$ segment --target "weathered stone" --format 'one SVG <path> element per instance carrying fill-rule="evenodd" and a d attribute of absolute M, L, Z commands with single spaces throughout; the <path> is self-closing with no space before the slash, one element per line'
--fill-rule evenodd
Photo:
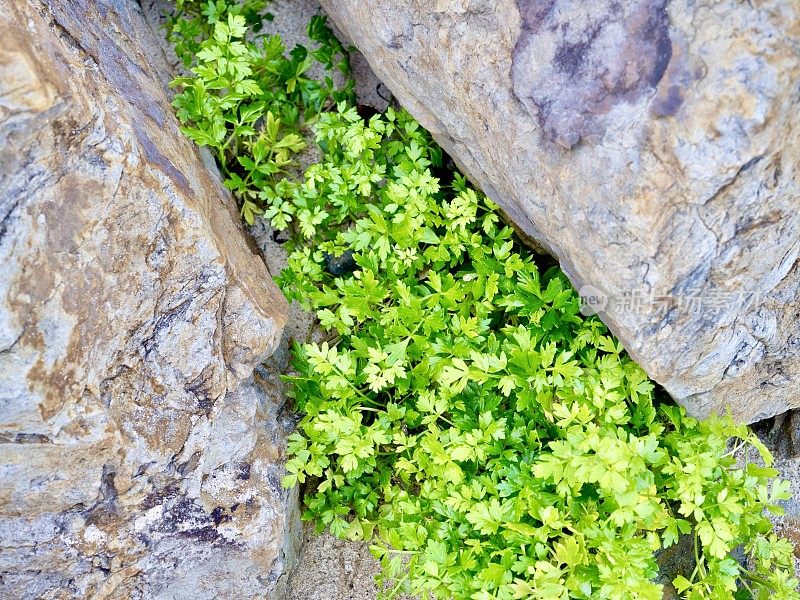
<path fill-rule="evenodd" d="M 310 525 L 304 528 L 304 537 L 298 567 L 292 574 L 288 582 L 286 600 L 373 600 L 378 597 L 379 588 L 374 577 L 380 572 L 380 564 L 370 553 L 368 543 L 339 540 L 328 533 L 316 534 Z M 395 600 L 419 600 L 404 594 L 397 595 Z"/>
<path fill-rule="evenodd" d="M 800 262 L 800 185 L 797 174 L 800 157 L 800 4 L 792 0 L 693 2 L 686 0 L 655 0 L 579 2 L 572 0 L 460 0 L 449 2 L 354 0 L 321 1 L 342 31 L 360 48 L 379 77 L 487 193 L 499 203 L 518 226 L 556 256 L 575 285 L 596 287 L 605 321 L 649 374 L 697 416 L 730 407 L 735 417 L 751 422 L 800 405 Z"/>
<path fill-rule="evenodd" d="M 247 246 L 228 195 L 202 163 L 193 145 L 179 131 L 162 84 L 168 68 L 135 3 L 121 0 L 11 0 L 0 13 L 0 257 L 0 598 L 249 598 L 270 596 L 281 573 L 293 496 L 281 488 L 282 430 L 276 416 L 275 381 L 253 382 L 253 369 L 274 351 L 286 319 L 286 306 L 262 262 Z"/>

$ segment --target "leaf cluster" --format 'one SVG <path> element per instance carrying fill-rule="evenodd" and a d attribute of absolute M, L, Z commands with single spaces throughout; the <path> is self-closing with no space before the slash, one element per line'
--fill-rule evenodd
<path fill-rule="evenodd" d="M 774 535 L 765 511 L 779 514 L 789 486 L 777 478 L 768 451 L 748 429 L 721 417 L 699 422 L 657 396 L 654 386 L 597 318 L 581 316 L 578 297 L 560 269 L 539 269 L 537 259 L 501 219 L 496 205 L 455 173 L 450 184 L 440 182 L 442 151 L 406 112 L 390 110 L 367 121 L 326 83 L 316 87 L 302 78 L 308 53 L 286 56 L 279 38 L 248 41 L 247 27 L 258 27 L 259 1 L 219 2 L 178 2 L 185 15 L 172 26 L 193 74 L 180 80 L 175 104 L 188 136 L 215 150 L 229 185 L 242 200 L 247 221 L 260 209 L 276 228 L 291 231 L 289 265 L 278 281 L 287 296 L 315 312 L 327 339 L 294 347 L 293 396 L 302 417 L 289 443 L 284 486 L 304 485 L 307 518 L 340 537 L 368 541 L 382 565 L 383 595 L 468 599 L 565 599 L 661 600 L 657 553 L 689 538 L 694 551 L 691 569 L 672 581 L 683 599 L 797 598 L 790 543 Z M 299 114 L 314 114 L 314 135 L 323 159 L 307 169 L 301 181 L 284 177 L 292 155 L 303 149 Z M 342 68 L 342 48 L 318 19 L 308 28 L 324 49 L 314 56 L 330 68 Z M 736 460 L 749 450 L 764 466 Z M 333 260 L 351 259 L 351 269 L 332 269 Z"/>
<path fill-rule="evenodd" d="M 323 115 L 314 129 L 324 156 L 287 199 L 276 200 L 266 213 L 279 228 L 295 220 L 298 239 L 280 283 L 287 295 L 315 312 L 330 339 L 296 347 L 295 399 L 303 417 L 290 443 L 285 485 L 306 484 L 306 517 L 340 537 L 369 540 L 382 564 L 386 598 L 402 592 L 442 598 L 661 600 L 656 553 L 690 535 L 695 545 L 694 569 L 673 581 L 683 599 L 796 598 L 791 545 L 773 535 L 764 509 L 778 513 L 789 489 L 772 468 L 737 465 L 731 446 L 750 448 L 768 464 L 771 455 L 748 429 L 721 417 L 699 422 L 674 405 L 656 401 L 653 385 L 598 319 L 580 316 L 578 298 L 560 269 L 538 270 L 535 257 L 500 219 L 495 205 L 456 174 L 452 187 L 442 186 L 430 169 L 442 160 L 439 148 L 407 113 L 390 111 L 365 123 L 351 108 Z M 337 277 L 326 268 L 330 256 L 352 251 L 356 270 Z M 743 548 L 753 569 L 734 557 Z"/>
<path fill-rule="evenodd" d="M 308 27 L 309 38 L 318 45 L 313 51 L 299 44 L 288 53 L 279 35 L 253 37 L 252 32 L 261 26 L 265 0 L 208 0 L 204 2 L 181 0 L 176 5 L 176 12 L 166 24 L 178 55 L 188 68 L 188 74 L 177 78 L 170 84 L 179 90 L 173 101 L 183 132 L 200 146 L 206 146 L 214 153 L 228 187 L 238 199 L 243 217 L 250 224 L 274 192 L 274 186 L 290 175 L 294 156 L 306 147 L 304 127 L 337 102 L 353 101 L 353 85 L 350 79 L 340 88 L 334 84 L 333 72 L 337 71 L 346 76 L 350 70 L 347 52 L 326 25 L 324 17 L 314 16 Z M 306 73 L 316 61 L 328 71 L 322 81 L 311 77 Z"/>

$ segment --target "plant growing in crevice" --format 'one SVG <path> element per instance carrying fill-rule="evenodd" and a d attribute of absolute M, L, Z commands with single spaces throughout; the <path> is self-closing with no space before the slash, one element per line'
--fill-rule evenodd
<path fill-rule="evenodd" d="M 308 35 L 318 46 L 312 51 L 299 44 L 287 55 L 280 36 L 248 36 L 249 27 L 260 26 L 263 0 L 251 0 L 241 3 L 222 0 L 199 2 L 185 0 L 176 5 L 177 13 L 166 23 L 178 55 L 189 69 L 188 74 L 175 79 L 171 84 L 179 90 L 173 102 L 184 133 L 199 145 L 208 147 L 215 155 L 227 186 L 238 199 L 243 217 L 250 224 L 274 191 L 275 186 L 290 174 L 294 156 L 305 148 L 304 127 L 337 102 L 353 100 L 353 81 L 346 77 L 342 88 L 334 84 L 333 70 L 348 76 L 350 67 L 347 53 L 320 16 L 314 16 L 308 27 Z M 305 75 L 315 60 L 329 71 L 321 81 Z"/>
<path fill-rule="evenodd" d="M 290 441 L 285 486 L 305 485 L 306 518 L 339 537 L 369 541 L 382 566 L 382 594 L 389 599 L 402 593 L 461 599 L 661 599 L 655 554 L 689 535 L 694 547 L 693 569 L 673 581 L 682 599 L 798 598 L 790 544 L 774 535 L 765 511 L 778 512 L 789 491 L 772 467 L 769 452 L 745 426 L 734 425 L 729 418 L 692 419 L 680 408 L 658 398 L 653 385 L 596 317 L 582 317 L 578 298 L 560 269 L 540 270 L 535 257 L 501 219 L 496 206 L 457 174 L 447 187 L 430 170 L 442 163 L 441 150 L 407 112 L 390 110 L 365 121 L 327 86 L 323 104 L 308 103 L 284 81 L 277 87 L 249 83 L 270 70 L 257 61 L 284 60 L 263 41 L 254 60 L 244 32 L 249 18 L 230 9 L 223 20 L 216 15 L 211 38 L 193 37 L 199 60 L 175 102 L 190 137 L 214 149 L 233 192 L 256 208 L 243 210 L 248 220 L 260 209 L 277 229 L 291 229 L 288 266 L 278 280 L 286 295 L 317 315 L 326 341 L 294 345 L 293 395 L 302 417 Z M 301 142 L 291 115 L 301 111 L 314 117 L 313 131 L 323 157 L 299 179 L 282 177 Z M 735 456 L 748 447 L 767 465 L 738 464 Z M 352 254 L 352 268 L 332 271 L 330 258 Z M 332 68 L 341 47 L 336 51 L 320 58 Z M 749 568 L 733 558 L 740 549 L 749 557 Z"/>
<path fill-rule="evenodd" d="M 791 544 L 774 536 L 764 510 L 778 512 L 789 491 L 773 469 L 750 464 L 738 468 L 730 444 L 752 448 L 769 465 L 769 452 L 747 428 L 720 417 L 698 422 L 676 406 L 656 400 L 652 384 L 597 318 L 581 317 L 578 297 L 558 268 L 541 273 L 532 254 L 500 219 L 494 204 L 456 176 L 451 190 L 441 187 L 429 168 L 440 161 L 440 150 L 406 113 L 388 112 L 365 123 L 353 108 L 323 115 L 315 128 L 324 155 L 291 197 L 268 210 L 277 226 L 296 218 L 299 232 L 287 269 L 278 280 L 288 297 L 315 311 L 329 340 L 295 347 L 294 395 L 303 417 L 290 443 L 285 485 L 307 484 L 305 517 L 340 537 L 370 540 L 382 564 L 386 598 L 401 592 L 445 598 L 558 598 L 661 599 L 664 590 L 654 582 L 658 569 L 654 553 L 688 534 L 695 542 L 695 569 L 673 581 L 683 598 L 796 598 Z M 327 256 L 353 251 L 356 271 L 343 277 L 326 271 Z M 756 567 L 750 572 L 731 555 L 742 546 Z"/>

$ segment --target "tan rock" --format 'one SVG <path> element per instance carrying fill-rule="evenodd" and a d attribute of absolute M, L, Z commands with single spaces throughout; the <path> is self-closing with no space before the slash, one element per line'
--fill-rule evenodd
<path fill-rule="evenodd" d="M 800 405 L 800 320 L 798 314 L 800 227 L 798 164 L 800 157 L 800 4 L 792 0 L 694 2 L 658 0 L 578 2 L 570 0 L 468 0 L 438 1 L 322 0 L 323 6 L 369 61 L 378 76 L 487 193 L 500 203 L 519 227 L 556 255 L 578 289 L 588 283 L 609 301 L 602 317 L 651 376 L 697 416 L 730 407 L 736 417 L 750 422 Z M 627 292 L 646 296 L 640 311 L 622 296 Z"/>
<path fill-rule="evenodd" d="M 264 598 L 277 589 L 294 497 L 280 487 L 282 447 L 273 381 L 267 387 L 253 383 L 253 368 L 274 352 L 286 320 L 286 302 L 272 283 L 263 261 L 248 248 L 229 196 L 202 163 L 194 146 L 180 133 L 162 84 L 167 67 L 134 2 L 11 0 L 0 13 L 0 281 L 0 598 Z"/>

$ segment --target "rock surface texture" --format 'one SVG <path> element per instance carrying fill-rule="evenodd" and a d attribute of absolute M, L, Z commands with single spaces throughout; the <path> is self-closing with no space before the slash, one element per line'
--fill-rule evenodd
<path fill-rule="evenodd" d="M 274 351 L 286 320 L 286 302 L 272 284 L 264 263 L 250 251 L 218 181 L 204 167 L 194 147 L 179 131 L 160 78 L 169 72 L 135 2 L 119 0 L 10 0 L 0 12 L 0 258 L 0 598 L 249 598 L 279 596 L 293 497 L 280 487 L 282 445 L 274 380 L 267 374 L 253 376 L 253 369 Z"/>
<path fill-rule="evenodd" d="M 323 6 L 369 61 L 378 76 L 520 228 L 557 257 L 577 288 L 595 299 L 602 317 L 638 362 L 692 413 L 700 416 L 730 407 L 735 417 L 752 422 L 800 405 L 800 210 L 800 4 L 793 0 L 723 0 L 707 3 L 684 0 L 651 0 L 579 2 L 575 0 L 456 0 L 445 2 L 357 0 L 322 0 Z"/>

